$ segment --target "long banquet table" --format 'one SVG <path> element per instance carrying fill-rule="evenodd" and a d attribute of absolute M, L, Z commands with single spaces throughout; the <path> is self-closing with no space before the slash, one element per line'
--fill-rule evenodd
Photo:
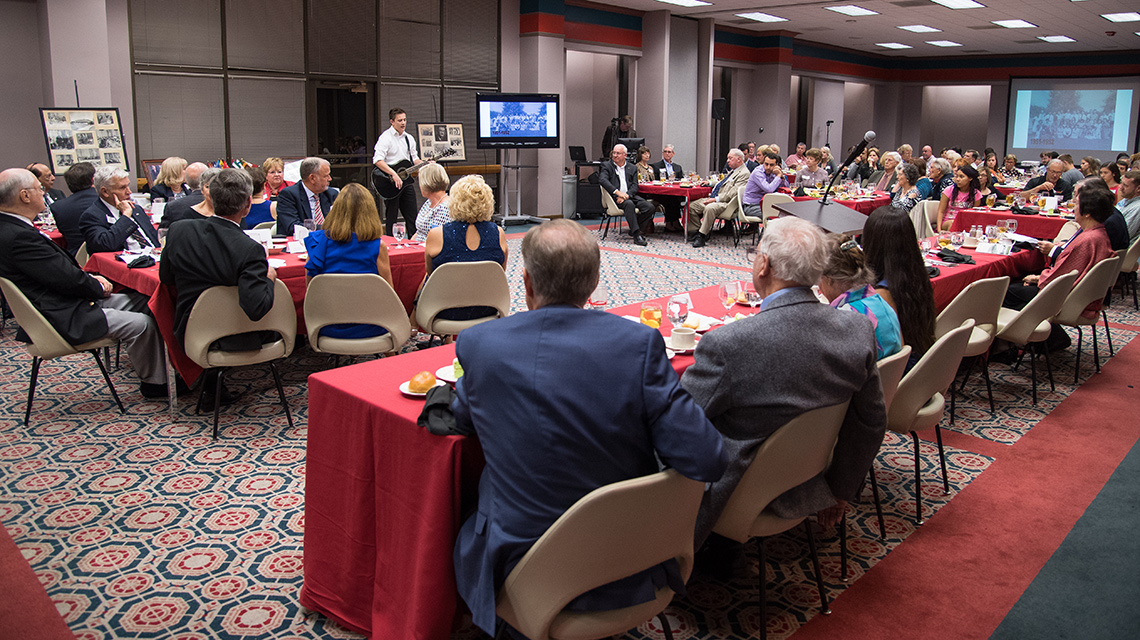
<path fill-rule="evenodd" d="M 451 549 L 464 516 L 473 505 L 483 458 L 476 438 L 434 436 L 415 424 L 424 401 L 402 395 L 397 387 L 421 370 L 434 371 L 453 362 L 453 344 L 312 374 L 309 378 L 309 416 L 307 440 L 304 553 L 304 584 L 299 598 L 303 606 L 321 612 L 349 628 L 376 638 L 447 639 L 458 607 Z M 942 309 L 966 285 L 981 278 L 1017 274 L 1040 266 L 1042 259 L 1037 251 L 1023 251 L 1011 256 L 976 255 L 977 264 L 943 267 L 933 282 L 937 308 Z M 696 312 L 717 318 L 725 314 L 714 285 L 689 292 Z M 676 355 L 671 362 L 679 375 L 694 362 L 692 355 Z M 638 317 L 641 302 L 611 309 L 611 313 Z M 730 312 L 749 315 L 759 310 L 735 304 Z M 668 336 L 672 329 L 666 317 L 661 332 Z M 668 295 L 657 298 L 664 310 Z"/>
<path fill-rule="evenodd" d="M 975 225 L 987 226 L 995 224 L 998 220 L 1011 219 L 1017 219 L 1017 233 L 1040 239 L 1046 239 L 1051 240 L 1056 237 L 1065 223 L 1072 218 L 1056 215 L 1051 216 L 1041 215 L 1026 215 L 1014 214 L 1008 210 L 994 210 L 987 208 L 972 208 L 959 211 L 952 224 L 951 231 L 968 231 Z"/>

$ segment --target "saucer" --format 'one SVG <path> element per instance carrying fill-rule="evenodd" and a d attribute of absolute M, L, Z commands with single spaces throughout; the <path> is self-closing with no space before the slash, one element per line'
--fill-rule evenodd
<path fill-rule="evenodd" d="M 678 354 L 684 355 L 692 353 L 695 350 L 696 346 L 691 347 L 687 349 L 683 349 L 673 346 L 672 341 L 672 335 L 664 338 L 667 350 L 671 350 Z M 697 343 L 699 343 L 699 336 L 697 339 Z"/>

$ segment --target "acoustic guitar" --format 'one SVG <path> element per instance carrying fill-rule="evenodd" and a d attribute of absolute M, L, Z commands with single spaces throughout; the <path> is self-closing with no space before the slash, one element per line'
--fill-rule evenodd
<path fill-rule="evenodd" d="M 403 160 L 391 166 L 402 182 L 402 188 L 396 188 L 392 176 L 375 166 L 371 178 L 372 186 L 382 199 L 389 200 L 397 197 L 403 189 L 410 187 L 413 183 L 408 179 L 413 176 L 426 164 L 426 160 L 439 160 L 457 154 L 456 149 L 451 148 L 431 157 L 425 157 L 425 162 L 414 166 L 411 160 Z"/>

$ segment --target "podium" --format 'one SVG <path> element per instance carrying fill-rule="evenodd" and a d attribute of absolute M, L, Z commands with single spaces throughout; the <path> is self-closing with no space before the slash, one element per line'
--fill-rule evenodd
<path fill-rule="evenodd" d="M 867 216 L 844 205 L 829 201 L 825 203 L 820 201 L 811 200 L 777 204 L 773 205 L 775 209 L 786 215 L 794 216 L 811 222 L 828 232 L 837 233 L 851 233 L 858 234 L 862 232 Z"/>

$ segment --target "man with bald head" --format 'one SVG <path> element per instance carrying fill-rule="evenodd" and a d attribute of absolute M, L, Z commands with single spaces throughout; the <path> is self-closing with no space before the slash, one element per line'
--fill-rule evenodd
<path fill-rule="evenodd" d="M 0 247 L 0 276 L 11 280 L 64 339 L 72 345 L 80 345 L 108 337 L 119 339 L 127 350 L 133 367 L 141 380 L 140 391 L 146 398 L 166 397 L 166 379 L 162 341 L 152 318 L 144 312 L 147 299 L 112 293 L 112 284 L 103 277 L 85 273 L 70 254 L 36 230 L 32 222 L 45 206 L 40 183 L 30 171 L 23 169 L 8 169 L 0 172 Z M 22 327 L 17 334 L 18 341 L 31 342 Z"/>
<path fill-rule="evenodd" d="M 42 163 L 33 163 L 27 167 L 39 181 L 44 190 L 46 203 L 49 207 L 54 203 L 66 197 L 61 190 L 54 188 L 55 177 L 50 168 Z"/>
<path fill-rule="evenodd" d="M 1064 163 L 1059 159 L 1052 159 L 1047 164 L 1046 171 L 1043 175 L 1033 178 L 1026 183 L 1021 195 L 1027 199 L 1034 200 L 1039 196 L 1059 196 L 1063 201 L 1072 198 L 1074 185 L 1062 177 L 1064 170 Z"/>

